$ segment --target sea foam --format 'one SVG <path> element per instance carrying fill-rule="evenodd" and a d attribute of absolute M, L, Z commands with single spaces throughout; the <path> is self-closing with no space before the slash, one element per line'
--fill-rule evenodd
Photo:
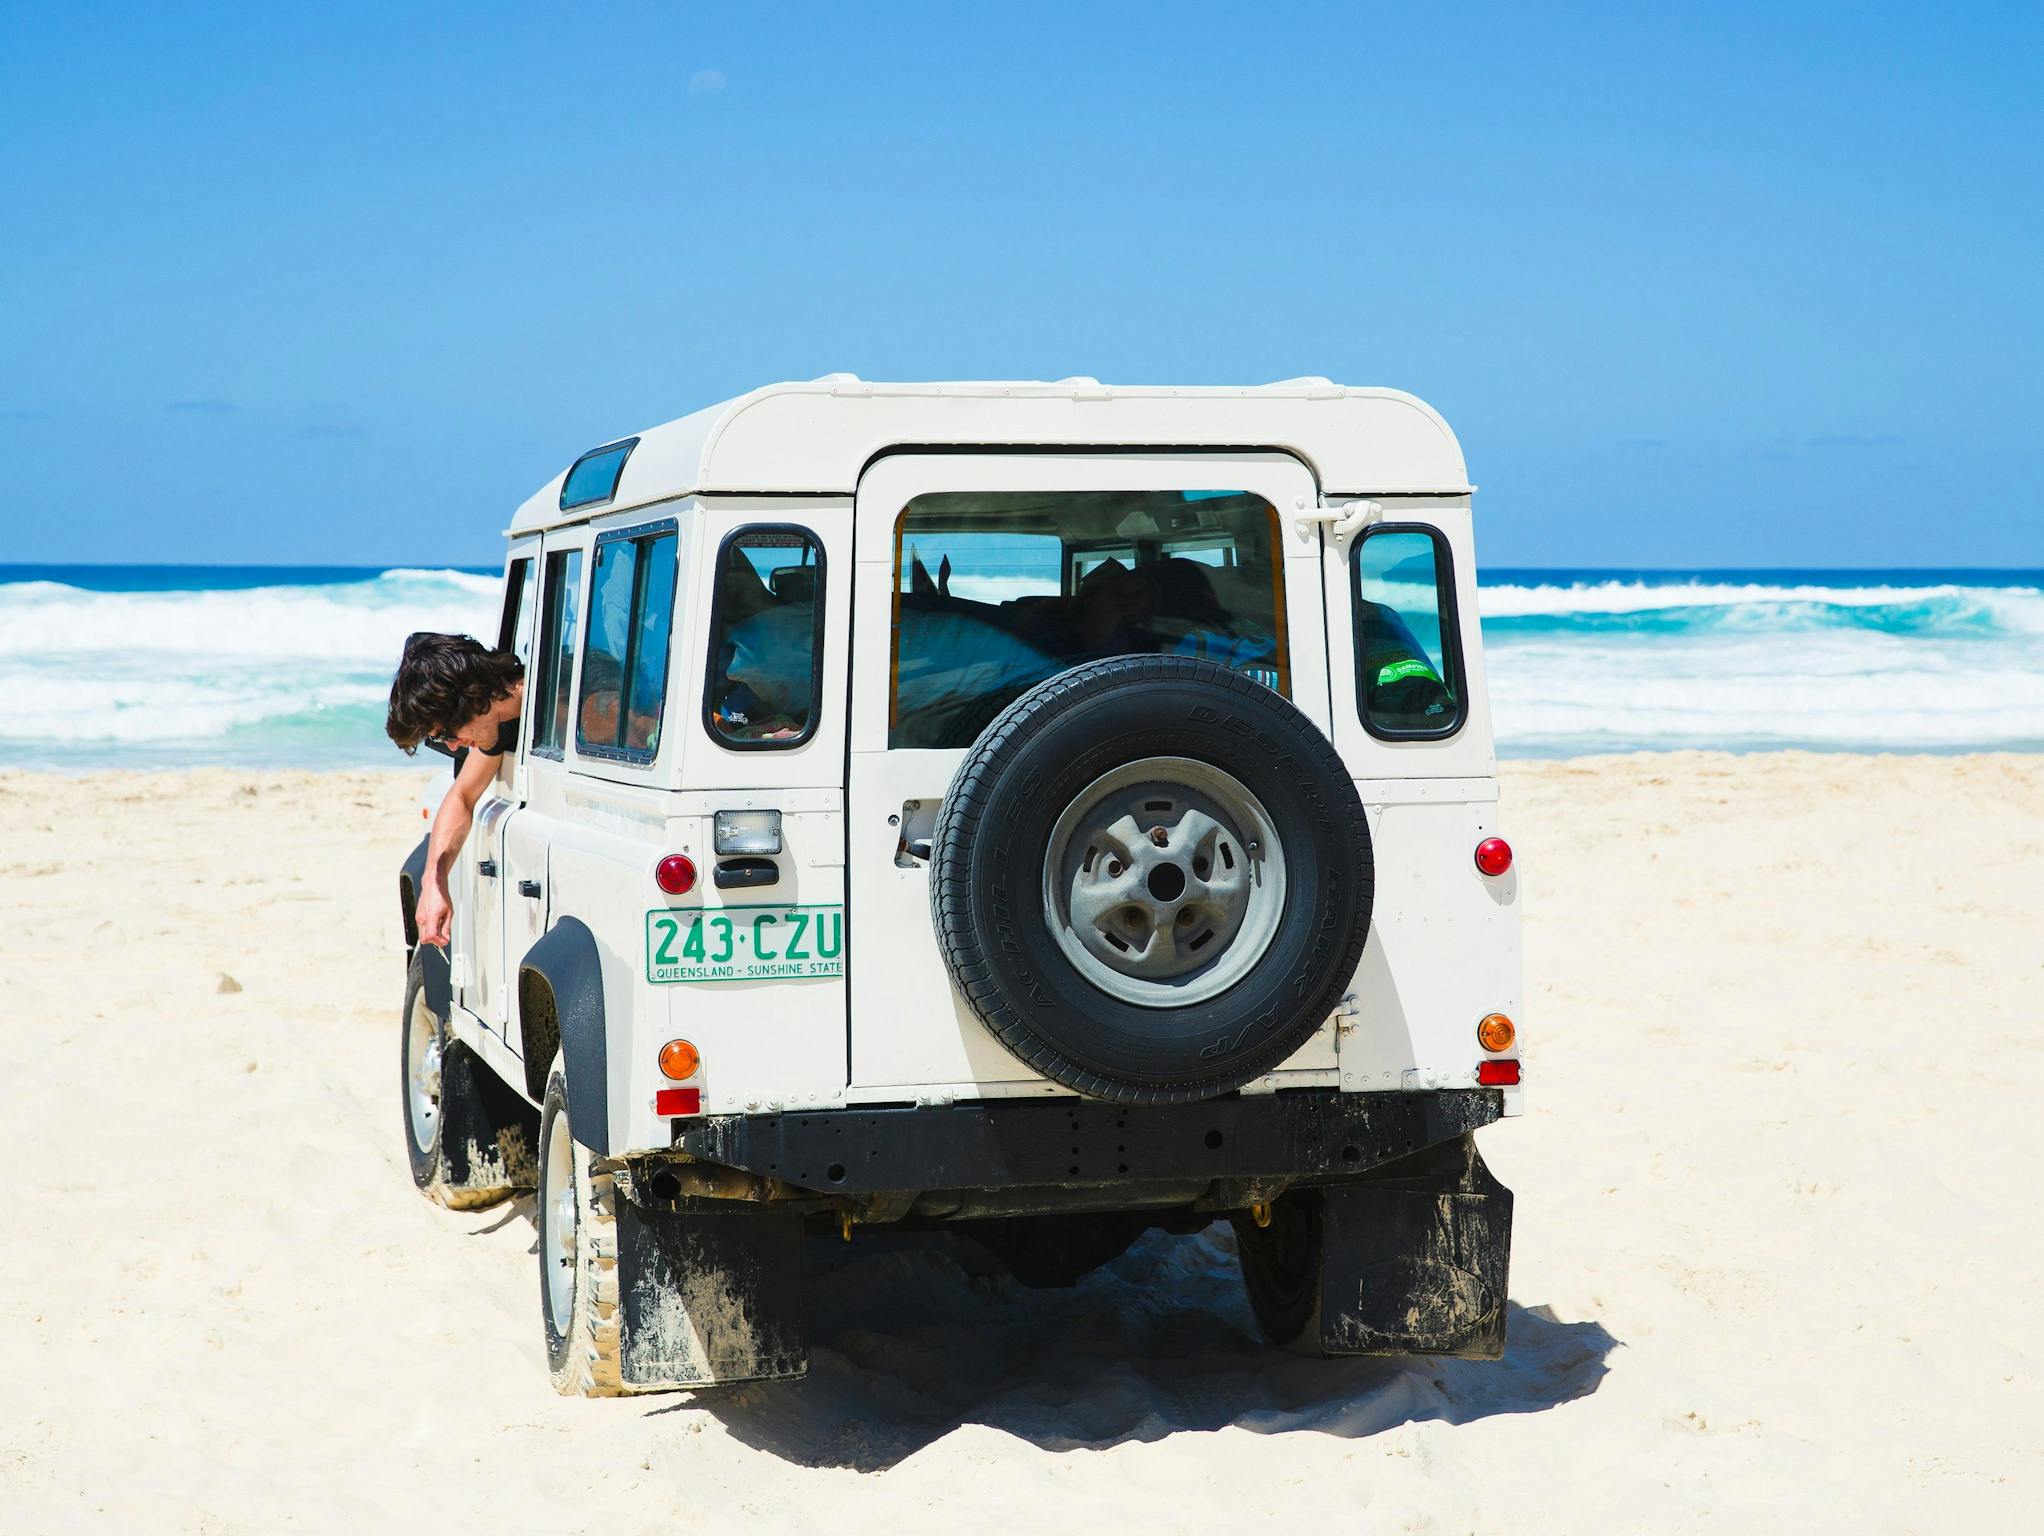
<path fill-rule="evenodd" d="M 2044 590 L 2027 580 L 1859 579 L 1849 573 L 1785 580 L 1593 575 L 1532 579 L 1516 574 L 1478 590 L 1494 730 L 1505 755 L 1685 746 L 1916 750 L 2044 747 Z M 178 590 L 103 591 L 42 579 L 0 583 L 0 763 L 106 765 L 196 762 L 346 764 L 400 761 L 380 731 L 389 679 L 407 634 L 422 629 L 494 635 L 501 579 L 453 570 L 395 569 L 353 580 Z"/>
<path fill-rule="evenodd" d="M 392 570 L 362 581 L 183 591 L 95 591 L 44 580 L 0 585 L 0 761 L 82 760 L 72 748 L 102 744 L 101 760 L 113 766 L 126 759 L 122 747 L 183 745 L 183 753 L 150 753 L 150 760 L 279 760 L 334 751 L 346 762 L 388 760 L 395 750 L 377 739 L 389 680 L 407 635 L 422 628 L 494 636 L 501 581 L 460 571 Z M 283 728 L 266 742 L 248 733 L 262 727 Z"/>

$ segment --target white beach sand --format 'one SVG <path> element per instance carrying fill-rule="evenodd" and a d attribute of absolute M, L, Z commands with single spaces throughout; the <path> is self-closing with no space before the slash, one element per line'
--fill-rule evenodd
<path fill-rule="evenodd" d="M 1301 1361 L 1255 1343 L 1225 1234 L 1150 1241 L 1072 1292 L 1027 1293 L 963 1241 L 865 1239 L 813 1247 L 814 1369 L 805 1383 L 598 1403 L 555 1398 L 541 1360 L 530 1201 L 468 1216 L 432 1208 L 410 1189 L 399 1134 L 397 864 L 419 832 L 418 775 L 198 773 L 73 779 L 0 773 L 0 1531 L 888 1530 L 1971 1531 L 2038 1529 L 2044 1500 L 2044 1216 L 2044 759 L 1675 755 L 1508 765 L 1504 821 L 1526 882 L 1528 1115 L 1481 1134 L 1489 1163 L 1518 1196 L 1505 1361 Z"/>

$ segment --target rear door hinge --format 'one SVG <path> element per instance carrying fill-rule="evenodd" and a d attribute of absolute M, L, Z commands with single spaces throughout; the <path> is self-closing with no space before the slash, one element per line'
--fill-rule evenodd
<path fill-rule="evenodd" d="M 1367 524 L 1382 517 L 1383 508 L 1380 503 L 1370 500 L 1353 500 L 1326 504 L 1296 513 L 1294 517 L 1295 526 L 1302 537 L 1309 537 L 1316 527 L 1327 526 L 1333 543 L 1338 546 Z"/>
<path fill-rule="evenodd" d="M 1332 1019 L 1338 1036 L 1353 1033 L 1360 1021 L 1360 1016 L 1355 995 L 1351 993 L 1344 996 L 1332 1015 Z"/>

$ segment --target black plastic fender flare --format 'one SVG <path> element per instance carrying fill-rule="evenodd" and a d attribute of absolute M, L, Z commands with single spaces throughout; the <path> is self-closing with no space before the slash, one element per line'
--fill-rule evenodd
<path fill-rule="evenodd" d="M 428 840 L 423 836 L 401 867 L 399 881 L 400 911 L 408 962 L 413 951 L 419 948 L 415 913 L 418 895 L 423 883 Z M 426 946 L 422 959 L 422 980 L 429 1008 L 441 1019 L 451 1018 L 451 972 L 447 949 L 437 946 Z"/>
<path fill-rule="evenodd" d="M 606 1020 L 600 958 L 593 934 L 579 919 L 563 916 L 529 949 L 519 964 L 518 988 L 522 1043 L 529 1086 L 536 1074 L 542 1095 L 555 1048 L 563 1055 L 570 1129 L 574 1139 L 597 1156 L 610 1154 Z M 538 990 L 542 985 L 551 998 L 551 1008 L 544 1005 Z"/>
<path fill-rule="evenodd" d="M 407 950 L 417 946 L 416 903 L 423 881 L 428 839 L 423 837 L 401 865 L 399 880 L 400 914 Z"/>

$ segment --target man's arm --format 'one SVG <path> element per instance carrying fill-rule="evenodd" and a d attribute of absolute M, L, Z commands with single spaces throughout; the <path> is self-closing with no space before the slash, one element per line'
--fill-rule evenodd
<path fill-rule="evenodd" d="M 470 831 L 475 803 L 496 774 L 501 758 L 469 751 L 438 809 L 429 835 L 424 872 L 424 887 L 417 900 L 415 918 L 420 942 L 444 947 L 450 942 L 451 906 L 447 885 L 448 868 Z"/>

